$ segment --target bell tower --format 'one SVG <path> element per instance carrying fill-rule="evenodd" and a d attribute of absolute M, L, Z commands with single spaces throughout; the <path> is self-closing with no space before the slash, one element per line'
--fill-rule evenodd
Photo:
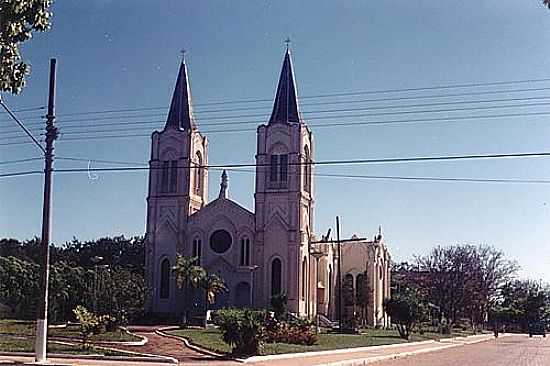
<path fill-rule="evenodd" d="M 255 286 L 256 306 L 265 306 L 273 295 L 286 294 L 289 310 L 300 315 L 306 315 L 311 305 L 310 293 L 308 244 L 313 227 L 313 187 L 312 172 L 313 140 L 312 133 L 300 116 L 297 92 L 290 50 L 287 46 L 279 79 L 272 113 L 268 123 L 259 126 L 257 131 L 256 180 L 255 196 L 256 230 L 256 256 L 261 262 L 261 270 L 257 277 L 257 284 L 264 284 Z"/>
<path fill-rule="evenodd" d="M 187 252 L 186 233 L 188 217 L 203 207 L 207 202 L 207 171 L 205 167 L 208 163 L 207 140 L 199 131 L 193 114 L 186 62 L 183 57 L 180 67 L 166 123 L 162 131 L 154 131 L 152 135 L 151 154 L 149 164 L 149 184 L 147 202 L 146 243 L 146 282 L 149 292 L 147 305 L 149 310 L 158 313 L 173 313 L 177 311 L 178 296 L 174 280 L 171 275 L 171 268 L 175 265 L 176 254 Z"/>

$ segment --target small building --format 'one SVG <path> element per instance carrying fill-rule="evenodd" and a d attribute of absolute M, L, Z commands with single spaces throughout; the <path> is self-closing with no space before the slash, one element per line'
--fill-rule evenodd
<path fill-rule="evenodd" d="M 315 146 L 312 131 L 299 113 L 299 103 L 290 50 L 286 49 L 270 118 L 257 128 L 257 143 L 255 155 L 256 163 L 255 170 L 254 211 L 249 210 L 230 198 L 228 172 L 222 171 L 218 197 L 208 201 L 208 175 L 216 172 L 208 167 L 208 139 L 200 130 L 193 114 L 187 66 L 184 59 L 181 64 L 164 130 L 152 132 L 146 227 L 146 282 L 149 290 L 147 305 L 151 312 L 177 316 L 183 312 L 183 292 L 178 290 L 171 272 L 178 254 L 197 257 L 200 265 L 210 272 L 217 273 L 226 281 L 229 292 L 218 297 L 213 308 L 228 306 L 266 308 L 272 296 L 284 293 L 287 297 L 289 310 L 299 315 L 312 318 L 318 312 L 334 320 L 337 294 L 337 260 L 334 243 L 319 244 L 324 248 L 318 261 L 313 253 L 315 196 L 313 171 Z M 381 305 L 384 297 L 389 295 L 389 256 L 381 237 L 374 241 L 360 241 L 343 245 L 343 275 L 352 275 L 356 284 L 361 273 L 365 274 L 373 291 L 368 310 L 370 325 L 386 325 Z"/>

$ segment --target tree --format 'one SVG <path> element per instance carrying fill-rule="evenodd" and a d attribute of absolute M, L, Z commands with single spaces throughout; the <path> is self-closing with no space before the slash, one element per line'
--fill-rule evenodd
<path fill-rule="evenodd" d="M 34 31 L 43 32 L 50 28 L 50 20 L 51 14 L 48 10 L 53 0 L 3 0 L 0 5 L 0 91 L 9 92 L 15 94 L 19 93 L 22 89 L 25 83 L 25 76 L 29 71 L 29 65 L 22 61 L 19 49 L 20 45 L 31 38 Z"/>
<path fill-rule="evenodd" d="M 177 286 L 184 291 L 184 303 L 183 324 L 188 325 L 190 311 L 189 306 L 189 300 L 190 296 L 189 292 L 191 288 L 196 288 L 200 285 L 201 281 L 205 274 L 204 269 L 197 264 L 197 257 L 192 257 L 177 255 L 175 266 L 173 267 L 172 271 L 175 276 Z"/>
<path fill-rule="evenodd" d="M 205 273 L 202 277 L 200 281 L 200 286 L 204 292 L 205 298 L 205 311 L 204 326 L 206 327 L 207 323 L 207 319 L 208 305 L 214 303 L 217 295 L 222 292 L 227 292 L 228 290 L 224 282 L 221 277 L 216 274 L 211 274 Z"/>
<path fill-rule="evenodd" d="M 428 303 L 434 304 L 439 310 L 439 321 L 441 322 L 444 316 L 450 323 L 454 323 L 461 318 L 466 318 L 470 320 L 474 328 L 485 320 L 488 310 L 495 303 L 504 284 L 511 279 L 518 269 L 516 262 L 507 260 L 502 252 L 490 246 L 456 245 L 444 247 L 438 246 L 425 256 L 417 257 L 418 272 L 416 284 Z"/>
<path fill-rule="evenodd" d="M 550 316 L 550 290 L 548 286 L 540 283 L 528 280 L 517 280 L 507 283 L 502 290 L 502 296 L 497 306 L 508 309 L 516 315 L 510 319 L 510 323 L 518 325 L 522 331 L 527 330 L 528 324 L 534 322 L 547 321 Z"/>
<path fill-rule="evenodd" d="M 257 311 L 252 311 L 248 309 L 243 310 L 239 309 L 223 309 L 218 311 L 219 321 L 219 328 L 222 334 L 223 341 L 232 347 L 232 353 L 235 355 L 255 355 L 259 353 L 264 339 L 265 329 L 263 325 L 264 323 L 265 313 Z"/>
<path fill-rule="evenodd" d="M 417 298 L 413 293 L 409 292 L 410 293 L 403 293 L 395 298 L 387 299 L 382 303 L 386 312 L 391 318 L 393 323 L 396 324 L 400 337 L 404 339 L 409 339 L 410 334 L 414 327 L 423 317 L 423 310 Z"/>
<path fill-rule="evenodd" d="M 36 294 L 38 290 L 38 265 L 20 260 L 14 257 L 0 257 L 0 303 L 9 306 L 18 318 L 30 318 L 34 313 L 34 308 L 36 304 Z"/>

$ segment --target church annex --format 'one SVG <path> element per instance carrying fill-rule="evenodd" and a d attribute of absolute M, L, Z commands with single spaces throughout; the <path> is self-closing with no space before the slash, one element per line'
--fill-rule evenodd
<path fill-rule="evenodd" d="M 182 61 L 164 130 L 152 132 L 146 227 L 146 280 L 149 291 L 147 305 L 151 312 L 177 316 L 183 312 L 183 293 L 177 289 L 171 270 L 178 254 L 197 257 L 204 268 L 210 272 L 217 273 L 224 279 L 229 292 L 218 297 L 213 308 L 229 306 L 265 308 L 274 294 L 287 294 L 289 310 L 300 316 L 313 318 L 317 312 L 330 319 L 336 319 L 338 258 L 335 243 L 313 244 L 316 240 L 313 233 L 314 203 L 313 159 L 315 148 L 312 132 L 300 115 L 299 103 L 290 50 L 286 49 L 277 87 L 271 117 L 257 128 L 256 167 L 253 213 L 228 197 L 228 178 L 225 170 L 221 176 L 219 195 L 212 201 L 208 201 L 208 140 L 200 131 L 193 114 L 186 62 Z M 342 245 L 342 279 L 357 292 L 362 291 L 368 302 L 364 316 L 367 324 L 385 326 L 389 320 L 382 310 L 382 299 L 389 297 L 390 256 L 380 233 L 372 240 L 358 240 Z M 349 311 L 357 312 L 356 306 L 348 302 L 343 304 Z"/>

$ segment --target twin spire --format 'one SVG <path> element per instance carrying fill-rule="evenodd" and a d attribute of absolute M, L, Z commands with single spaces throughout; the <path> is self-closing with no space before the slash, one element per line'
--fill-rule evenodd
<path fill-rule="evenodd" d="M 197 128 L 192 109 L 191 97 L 189 85 L 187 69 L 184 56 L 183 58 L 180 67 L 177 80 L 170 107 L 166 123 L 165 128 L 171 128 L 189 130 L 193 130 Z"/>
<path fill-rule="evenodd" d="M 298 107 L 298 101 L 291 57 L 290 54 L 290 49 L 287 47 L 277 88 L 273 110 L 268 124 L 277 123 L 300 123 L 300 117 Z"/>
<path fill-rule="evenodd" d="M 273 109 L 269 120 L 269 124 L 280 123 L 297 123 L 301 122 L 298 105 L 298 100 L 292 62 L 289 48 L 287 47 L 277 88 Z M 183 58 L 181 63 L 175 88 L 172 98 L 165 129 L 170 128 L 189 130 L 193 130 L 197 129 L 197 125 L 193 115 L 188 76 L 185 58 Z"/>

